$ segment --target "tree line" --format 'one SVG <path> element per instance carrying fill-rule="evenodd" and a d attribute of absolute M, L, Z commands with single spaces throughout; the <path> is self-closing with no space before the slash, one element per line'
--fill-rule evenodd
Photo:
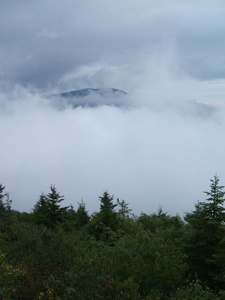
<path fill-rule="evenodd" d="M 204 202 L 197 202 L 193 211 L 185 214 L 182 219 L 179 215 L 171 216 L 161 209 L 151 214 L 142 213 L 136 217 L 125 200 L 115 199 L 106 190 L 99 198 L 99 211 L 90 215 L 83 201 L 79 204 L 76 210 L 71 206 L 63 206 L 64 197 L 59 193 L 54 185 L 50 185 L 50 191 L 46 194 L 42 193 L 30 213 L 26 213 L 13 210 L 10 196 L 5 190 L 5 186 L 0 183 L 0 299 L 74 300 L 108 300 L 115 299 L 134 300 L 138 299 L 153 300 L 172 300 L 225 299 L 225 210 L 224 205 L 225 197 L 224 186 L 220 185 L 220 179 L 216 174 L 210 182 L 210 190 L 205 192 L 206 198 Z"/>

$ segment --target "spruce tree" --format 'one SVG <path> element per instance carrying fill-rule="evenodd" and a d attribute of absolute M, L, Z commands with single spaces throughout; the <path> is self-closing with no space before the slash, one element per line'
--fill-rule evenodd
<path fill-rule="evenodd" d="M 89 224 L 89 232 L 94 235 L 97 240 L 103 240 L 103 241 L 111 243 L 114 238 L 116 230 L 119 228 L 119 218 L 117 213 L 114 208 L 118 205 L 113 203 L 114 197 L 109 195 L 107 191 L 103 193 L 103 194 L 103 195 L 99 197 L 100 203 L 100 210 L 98 213 L 94 213 Z"/>
<path fill-rule="evenodd" d="M 12 212 L 11 208 L 12 200 L 10 200 L 9 195 L 9 193 L 6 193 L 5 190 L 5 185 L 4 187 L 1 183 L 0 185 L 0 233 L 3 232 L 9 231 L 12 221 Z"/>
<path fill-rule="evenodd" d="M 205 217 L 208 221 L 208 225 L 211 225 L 212 229 L 212 230 L 216 235 L 216 229 L 222 225 L 224 223 L 225 219 L 225 209 L 223 205 L 225 200 L 224 195 L 225 197 L 225 192 L 223 191 L 225 187 L 219 185 L 219 178 L 216 174 L 212 180 L 211 178 L 211 188 L 210 192 L 203 192 L 209 197 L 205 200 L 209 202 L 207 203 L 202 204 L 204 208 L 205 212 Z"/>
<path fill-rule="evenodd" d="M 10 211 L 11 209 L 12 200 L 9 199 L 9 193 L 4 192 L 5 188 L 6 187 L 1 184 L 0 185 L 0 212 L 2 213 L 6 211 Z"/>
<path fill-rule="evenodd" d="M 105 227 L 109 227 L 112 229 L 116 229 L 118 221 L 117 214 L 115 211 L 115 207 L 118 205 L 113 203 L 114 197 L 109 195 L 109 194 L 106 190 L 100 198 L 99 196 L 100 203 L 101 201 L 100 207 L 99 218 L 102 223 Z"/>
<path fill-rule="evenodd" d="M 90 218 L 86 209 L 85 203 L 82 200 L 81 203 L 77 203 L 79 204 L 78 207 L 77 212 L 76 210 L 75 216 L 76 224 L 77 228 L 81 228 L 82 227 L 88 223 Z"/>
<path fill-rule="evenodd" d="M 60 207 L 60 203 L 64 200 L 64 197 L 59 194 L 56 189 L 54 185 L 50 185 L 50 192 L 46 195 L 42 193 L 39 200 L 38 201 L 35 205 L 33 211 L 36 223 L 39 224 L 45 225 L 47 227 L 52 228 L 63 221 L 63 217 L 68 207 Z"/>
<path fill-rule="evenodd" d="M 125 200 L 122 199 L 121 201 L 118 197 L 117 201 L 118 209 L 119 207 L 118 212 L 119 214 L 121 219 L 129 218 L 130 214 L 130 212 L 133 210 L 129 209 L 129 203 L 126 203 Z"/>
<path fill-rule="evenodd" d="M 216 174 L 212 180 L 211 178 L 211 188 L 209 192 L 204 192 L 207 196 L 206 202 L 198 202 L 195 206 L 195 210 L 191 213 L 186 214 L 185 219 L 190 226 L 187 236 L 186 252 L 188 256 L 188 262 L 190 266 L 190 270 L 194 273 L 196 272 L 201 280 L 208 283 L 212 288 L 222 287 L 223 276 L 222 275 L 222 265 L 220 253 L 221 253 L 223 247 L 222 243 L 225 235 L 225 229 L 224 225 L 225 219 L 225 209 L 223 206 L 225 200 L 224 195 L 225 195 L 224 186 L 219 185 L 219 178 Z"/>

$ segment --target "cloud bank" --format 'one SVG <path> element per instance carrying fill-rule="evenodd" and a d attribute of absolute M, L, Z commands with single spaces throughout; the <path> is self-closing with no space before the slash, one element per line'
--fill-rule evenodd
<path fill-rule="evenodd" d="M 126 108 L 121 108 L 103 105 L 95 108 L 82 108 L 58 110 L 37 95 L 30 94 L 25 91 L 17 91 L 18 95 L 13 100 L 2 98 L 6 101 L 1 102 L 0 126 L 4 129 L 1 135 L 1 179 L 11 193 L 15 209 L 29 211 L 37 200 L 41 192 L 48 192 L 50 185 L 55 184 L 57 188 L 66 198 L 65 203 L 75 205 L 83 199 L 90 211 L 98 210 L 98 197 L 105 190 L 128 202 L 135 213 L 157 211 L 160 205 L 167 211 L 173 214 L 192 210 L 194 202 L 203 197 L 202 190 L 208 190 L 209 180 L 216 171 L 221 175 L 222 180 L 224 175 L 223 155 L 225 147 L 225 143 L 222 137 L 225 127 L 222 112 L 211 112 L 206 115 L 199 113 L 198 108 L 195 103 L 190 103 L 178 108 L 172 105 L 162 109 L 154 108 L 145 105 Z"/>
<path fill-rule="evenodd" d="M 221 179 L 221 183 L 225 182 L 223 156 L 225 145 L 223 138 L 224 129 L 225 71 L 224 41 L 225 27 L 225 3 L 220 0 L 179 1 L 115 0 L 104 1 L 100 0 L 55 1 L 51 0 L 34 2 L 12 0 L 0 3 L 0 111 L 1 141 L 0 160 L 1 166 L 0 179 L 10 193 L 14 209 L 30 211 L 42 191 L 47 193 L 51 184 L 55 184 L 58 190 L 65 195 L 67 203 L 75 206 L 82 198 L 91 212 L 98 209 L 98 197 L 105 189 L 128 202 L 135 213 L 156 211 L 160 205 L 171 214 L 190 211 L 198 199 L 204 199 L 203 191 L 209 189 L 209 180 L 217 172 Z M 57 93 L 86 88 L 109 88 L 121 89 L 129 93 L 125 107 L 119 107 L 103 105 L 94 108 L 82 107 L 59 110 L 48 100 L 42 97 L 46 94 Z"/>

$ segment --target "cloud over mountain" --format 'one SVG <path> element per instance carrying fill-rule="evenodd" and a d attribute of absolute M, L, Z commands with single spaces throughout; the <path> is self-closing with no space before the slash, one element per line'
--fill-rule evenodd
<path fill-rule="evenodd" d="M 218 0 L 181 1 L 151 0 L 106 0 L 22 1 L 0 1 L 0 32 L 1 40 L 0 53 L 0 125 L 3 129 L 1 134 L 0 179 L 11 193 L 16 209 L 29 210 L 42 192 L 46 192 L 51 184 L 55 184 L 60 192 L 65 195 L 68 202 L 73 204 L 83 199 L 91 211 L 98 208 L 98 197 L 106 188 L 117 197 L 124 198 L 136 212 L 145 211 L 151 213 L 161 205 L 170 213 L 189 211 L 198 198 L 202 198 L 202 191 L 207 190 L 209 180 L 217 171 L 223 185 L 225 178 L 223 157 L 225 149 L 224 139 L 225 69 L 224 47 L 225 43 L 225 2 Z M 58 95 L 49 98 L 42 95 Z M 106 89 L 114 86 L 116 91 Z"/>
<path fill-rule="evenodd" d="M 128 94 L 121 90 L 113 88 L 100 88 L 96 89 L 92 88 L 88 88 L 84 89 L 48 95 L 45 96 L 45 98 L 50 99 L 52 104 L 60 109 L 64 109 L 69 106 L 75 108 L 80 106 L 85 107 L 95 107 L 101 105 L 111 105 L 124 107 L 129 106 L 129 104 L 124 97 Z"/>

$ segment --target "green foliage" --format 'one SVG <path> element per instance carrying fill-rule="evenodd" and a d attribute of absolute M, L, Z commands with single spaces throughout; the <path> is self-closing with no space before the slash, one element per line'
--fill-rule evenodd
<path fill-rule="evenodd" d="M 157 290 L 161 294 L 165 293 L 168 294 L 173 291 L 182 281 L 184 272 L 186 268 L 182 256 L 170 245 L 158 236 L 145 232 L 141 229 L 133 235 L 125 235 L 112 247 L 100 241 L 95 241 L 83 242 L 80 259 L 73 268 L 68 272 L 66 281 L 70 283 L 69 285 L 70 297 L 78 299 L 143 299 Z"/>
<path fill-rule="evenodd" d="M 158 233 L 167 240 L 170 241 L 172 240 L 174 245 L 177 247 L 180 247 L 181 240 L 183 233 L 184 226 L 184 222 L 182 220 L 178 215 L 174 216 L 170 216 L 166 213 L 164 213 L 162 209 L 159 209 L 158 213 L 154 213 L 150 215 L 143 213 L 140 216 L 137 220 L 142 225 L 144 229 L 149 231 L 153 233 Z"/>
<path fill-rule="evenodd" d="M 49 228 L 54 228 L 57 224 L 62 223 L 65 213 L 68 208 L 69 207 L 65 207 L 61 208 L 60 204 L 64 199 L 64 197 L 59 194 L 56 189 L 54 185 L 52 185 L 51 184 L 50 191 L 46 196 L 42 193 L 39 200 L 35 205 L 33 210 L 33 214 L 35 219 L 36 224 L 41 224 Z"/>
<path fill-rule="evenodd" d="M 9 194 L 4 192 L 5 188 L 1 183 L 0 185 L 0 248 L 4 246 L 5 243 L 6 245 L 6 241 L 9 241 L 11 237 L 12 228 L 13 218 L 13 212 L 11 209 L 12 200 L 9 199 Z"/>
<path fill-rule="evenodd" d="M 1 183 L 0 186 L 0 216 L 3 215 L 4 212 L 12 210 L 11 209 L 12 200 L 9 199 L 9 194 L 4 192 L 5 186 L 4 187 Z"/>
<path fill-rule="evenodd" d="M 189 225 L 187 229 L 185 250 L 188 257 L 188 263 L 190 267 L 190 272 L 198 274 L 199 278 L 202 282 L 207 282 L 211 288 L 225 287 L 224 284 L 222 262 L 224 258 L 221 254 L 223 251 L 222 246 L 225 235 L 225 229 L 224 225 L 225 219 L 225 211 L 223 204 L 225 200 L 223 191 L 224 187 L 219 185 L 219 178 L 215 175 L 211 182 L 211 188 L 210 192 L 205 192 L 208 197 L 205 202 L 198 202 L 195 206 L 195 211 L 186 214 L 185 219 Z"/>
<path fill-rule="evenodd" d="M 128 205 L 130 205 L 123 200 L 120 200 L 118 197 L 117 201 L 117 205 L 119 209 L 118 210 L 119 215 L 121 219 L 129 218 L 130 214 L 130 212 L 133 210 L 129 209 Z"/>
<path fill-rule="evenodd" d="M 76 217 L 76 224 L 77 228 L 80 228 L 88 224 L 88 223 L 90 219 L 90 218 L 86 209 L 85 203 L 82 201 L 83 202 L 79 203 L 78 210 L 77 208 L 75 219 Z"/>
<path fill-rule="evenodd" d="M 98 218 L 101 223 L 106 227 L 109 227 L 113 229 L 116 229 L 118 221 L 117 214 L 114 209 L 117 205 L 118 204 L 114 204 L 113 201 L 114 197 L 109 195 L 108 192 L 104 192 L 103 194 L 104 195 L 99 197 L 101 203 L 100 204 L 100 211 L 98 215 Z"/>
<path fill-rule="evenodd" d="M 138 220 L 142 225 L 145 230 L 148 230 L 152 232 L 156 232 L 158 230 L 162 229 L 166 229 L 170 224 L 170 218 L 167 214 L 162 212 L 162 210 L 160 210 L 157 215 L 156 213 L 149 215 L 148 215 L 144 213 L 141 213 L 140 218 L 139 216 Z"/>
<path fill-rule="evenodd" d="M 100 198 L 100 210 L 90 217 L 83 202 L 79 203 L 76 211 L 71 207 L 60 207 L 64 197 L 57 192 L 55 187 L 51 185 L 49 194 L 42 194 L 32 213 L 21 213 L 11 210 L 8 194 L 4 192 L 4 187 L 0 185 L 0 299 L 47 300 L 84 300 L 88 299 L 103 300 L 193 300 L 220 300 L 225 299 L 224 279 L 225 269 L 225 259 L 224 248 L 225 244 L 224 223 L 224 187 L 219 185 L 219 179 L 216 175 L 211 182 L 211 191 L 206 193 L 207 197 L 206 202 L 198 202 L 193 212 L 185 214 L 185 224 L 178 215 L 170 216 L 161 209 L 156 213 L 148 215 L 143 213 L 138 217 L 130 216 L 130 210 L 126 201 L 117 199 L 117 203 L 113 203 L 114 198 L 105 191 Z"/>
<path fill-rule="evenodd" d="M 113 201 L 114 197 L 109 195 L 107 191 L 102 194 L 104 195 L 99 197 L 100 203 L 100 211 L 92 216 L 92 218 L 89 225 L 89 232 L 98 240 L 102 240 L 108 242 L 113 242 L 115 235 L 114 233 L 119 229 L 119 220 L 117 212 L 116 213 L 115 208 L 118 204 L 114 204 Z"/>
<path fill-rule="evenodd" d="M 225 209 L 223 206 L 225 200 L 224 196 L 225 192 L 223 191 L 225 187 L 219 185 L 219 178 L 216 174 L 212 180 L 211 178 L 211 188 L 210 192 L 203 192 L 209 197 L 205 200 L 209 202 L 201 204 L 203 205 L 204 210 L 204 216 L 207 221 L 208 226 L 212 232 L 213 233 L 215 239 L 217 232 L 218 234 L 217 230 L 225 221 Z"/>
<path fill-rule="evenodd" d="M 18 282 L 20 277 L 23 276 L 24 272 L 21 267 L 17 266 L 14 266 L 8 263 L 5 254 L 0 251 L 0 299 L 12 299 L 11 297 L 15 295 L 17 291 L 16 287 L 18 287 Z"/>
<path fill-rule="evenodd" d="M 78 203 L 78 208 L 76 212 L 73 207 L 72 205 L 70 208 L 68 208 L 64 215 L 64 220 L 63 218 L 62 226 L 64 230 L 72 232 L 75 230 L 80 230 L 78 231 L 84 230 L 84 229 L 89 222 L 90 218 L 86 209 L 85 203 L 83 201 L 80 203 Z"/>
<path fill-rule="evenodd" d="M 42 226 L 38 226 L 34 224 L 20 224 L 15 233 L 16 237 L 8 251 L 8 258 L 15 264 L 19 264 L 25 273 L 18 284 L 20 287 L 16 297 L 23 299 L 37 299 L 40 294 L 44 295 L 45 294 L 52 290 L 53 298 L 60 297 L 64 294 L 64 280 L 65 274 L 71 267 L 76 258 L 76 254 L 74 248 L 77 243 L 78 238 L 75 236 L 66 236 L 62 230 L 52 230 Z"/>
<path fill-rule="evenodd" d="M 206 286 L 203 286 L 199 280 L 195 280 L 195 281 L 189 283 L 183 287 L 182 288 L 178 288 L 174 296 L 170 298 L 172 299 L 170 300 L 179 300 L 183 299 L 188 300 L 214 300 L 225 299 L 225 298 L 220 296 L 221 295 L 216 295 L 213 291 Z"/>

